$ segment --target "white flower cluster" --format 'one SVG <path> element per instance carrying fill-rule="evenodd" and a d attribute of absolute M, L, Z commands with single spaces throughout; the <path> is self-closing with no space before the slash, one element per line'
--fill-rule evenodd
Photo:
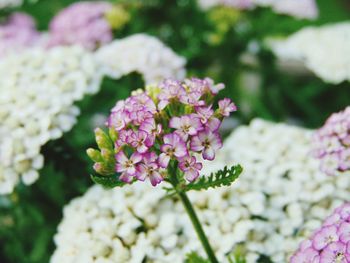
<path fill-rule="evenodd" d="M 155 38 L 144 35 L 137 35 L 116 42 L 110 46 L 103 47 L 95 53 L 87 52 L 81 47 L 59 47 L 46 50 L 39 49 L 25 50 L 17 54 L 13 53 L 8 55 L 0 61 L 0 194 L 7 194 L 12 192 L 15 186 L 21 179 L 26 184 L 32 184 L 38 177 L 38 171 L 43 165 L 43 157 L 40 153 L 40 149 L 47 141 L 58 138 L 75 124 L 79 109 L 73 105 L 75 101 L 82 99 L 85 94 L 91 94 L 98 91 L 103 74 L 109 74 L 116 78 L 118 78 L 135 70 L 141 73 L 147 83 L 152 83 L 166 77 L 177 77 L 182 78 L 185 73 L 184 67 L 185 61 Z"/>
<path fill-rule="evenodd" d="M 308 69 L 309 69 L 325 81 L 330 83 L 337 84 L 343 81 L 350 81 L 350 22 L 344 22 L 320 27 L 308 27 L 303 29 L 284 40 L 275 40 L 270 42 L 270 45 L 273 51 L 281 61 L 298 61 L 304 63 Z"/>
<path fill-rule="evenodd" d="M 292 16 L 301 19 L 315 19 L 318 17 L 319 13 L 316 2 L 315 0 L 253 0 L 254 4 L 258 6 L 267 6 L 271 8 L 275 12 L 279 14 L 284 14 Z"/>
<path fill-rule="evenodd" d="M 181 79 L 185 76 L 185 72 L 184 67 L 185 63 L 185 59 L 179 56 L 166 46 L 162 42 L 156 38 L 145 34 L 136 34 L 123 39 L 117 40 L 100 48 L 96 53 L 97 60 L 102 66 L 105 73 L 106 74 L 113 78 L 119 78 L 132 72 L 137 72 L 143 75 L 146 84 L 155 84 L 167 77 L 173 77 Z"/>
<path fill-rule="evenodd" d="M 279 14 L 286 14 L 297 18 L 304 19 L 314 19 L 318 17 L 318 9 L 315 0 L 198 0 L 199 6 L 205 10 L 213 7 L 219 5 L 224 5 L 240 9 L 250 9 L 256 7 L 256 6 L 269 7 L 275 12 Z"/>
<path fill-rule="evenodd" d="M 93 56 L 79 47 L 58 47 L 48 51 L 37 49 L 23 51 L 19 54 L 8 55 L 0 61 L 0 157 L 0 194 L 11 193 L 20 179 L 26 184 L 32 184 L 38 177 L 38 171 L 43 165 L 43 157 L 40 153 L 40 147 L 50 140 L 58 138 L 75 124 L 79 109 L 72 104 L 76 101 L 82 99 L 85 94 L 96 92 L 100 85 L 101 77 Z"/>
<path fill-rule="evenodd" d="M 10 7 L 14 7 L 22 5 L 23 0 L 0 0 L 0 9 L 2 9 Z"/>
<path fill-rule="evenodd" d="M 237 162 L 242 164 L 244 172 L 233 186 L 199 192 L 190 192 L 189 194 L 215 250 L 220 262 L 225 262 L 224 255 L 240 242 L 247 249 L 247 262 L 257 262 L 258 257 L 263 254 L 269 256 L 273 262 L 286 262 L 288 258 L 296 249 L 300 241 L 318 227 L 330 211 L 348 198 L 350 192 L 348 187 L 350 180 L 349 176 L 330 177 L 318 171 L 318 161 L 309 156 L 311 131 L 282 124 L 274 124 L 259 120 L 254 120 L 251 125 L 238 128 L 224 143 L 224 147 L 215 161 L 206 164 L 203 173 L 208 173 Z M 203 251 L 189 220 L 178 200 L 163 198 L 165 193 L 160 187 L 153 188 L 147 184 L 137 183 L 127 187 L 107 191 L 98 186 L 92 187 L 83 197 L 77 198 L 64 208 L 64 220 L 59 225 L 55 240 L 57 248 L 50 263 L 65 262 L 69 263 L 78 262 L 129 262 L 133 263 L 150 262 L 183 262 L 184 256 L 188 251 Z"/>

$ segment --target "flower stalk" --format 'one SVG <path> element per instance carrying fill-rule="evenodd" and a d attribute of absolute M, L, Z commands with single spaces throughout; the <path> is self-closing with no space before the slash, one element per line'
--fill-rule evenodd
<path fill-rule="evenodd" d="M 213 250 L 205 233 L 197 215 L 185 191 L 182 191 L 179 186 L 180 183 L 177 177 L 178 168 L 177 167 L 178 163 L 176 161 L 173 165 L 169 165 L 168 172 L 169 176 L 169 180 L 180 199 L 190 219 L 199 239 L 211 263 L 218 263 L 218 261 Z"/>

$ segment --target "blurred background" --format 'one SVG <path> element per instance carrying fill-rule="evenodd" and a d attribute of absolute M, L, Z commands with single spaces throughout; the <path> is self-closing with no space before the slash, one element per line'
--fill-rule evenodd
<path fill-rule="evenodd" d="M 312 19 L 278 12 L 271 7 L 258 6 L 251 9 L 238 8 L 225 5 L 209 6 L 194 0 L 126 0 L 124 1 L 111 1 L 126 18 L 121 22 L 112 15 L 111 21 L 117 21 L 113 33 L 115 39 L 121 39 L 136 33 L 145 33 L 156 37 L 177 54 L 186 59 L 187 76 L 208 77 L 225 84 L 226 88 L 219 96 L 232 98 L 240 109 L 232 123 L 248 123 L 252 118 L 259 117 L 269 120 L 294 123 L 310 128 L 320 127 L 329 115 L 345 108 L 350 102 L 350 91 L 349 78 L 334 81 L 308 67 L 303 56 L 294 62 L 284 58 L 281 49 L 287 43 L 281 43 L 277 52 L 273 47 L 275 42 L 285 38 L 307 26 L 321 26 L 350 20 L 350 4 L 348 0 L 317 0 L 318 15 Z M 40 178 L 30 188 L 20 182 L 12 193 L 0 196 L 0 262 L 9 263 L 35 263 L 48 262 L 54 249 L 53 236 L 62 217 L 62 209 L 71 199 L 84 193 L 92 184 L 87 167 L 91 165 L 85 153 L 86 148 L 94 145 L 93 128 L 102 121 L 116 101 L 127 97 L 130 91 L 144 87 L 143 77 L 137 73 L 132 73 L 119 79 L 104 77 L 99 93 L 86 96 L 76 104 L 80 109 L 80 115 L 74 127 L 60 138 L 46 143 L 41 151 L 45 158 L 44 166 L 40 171 Z M 24 1 L 22 5 L 0 9 L 0 23 L 6 23 L 6 19 L 14 12 L 23 12 L 33 16 L 39 31 L 48 31 L 51 19 L 75 0 L 38 0 L 36 1 Z M 228 123 L 228 129 L 234 127 Z M 349 53 L 342 55 L 349 57 Z"/>

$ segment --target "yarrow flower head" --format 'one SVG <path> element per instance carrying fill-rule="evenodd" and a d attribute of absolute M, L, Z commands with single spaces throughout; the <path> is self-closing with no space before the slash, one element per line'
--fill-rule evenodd
<path fill-rule="evenodd" d="M 202 167 L 202 163 L 197 160 L 199 153 L 205 160 L 213 160 L 217 151 L 222 147 L 222 141 L 218 131 L 224 117 L 228 116 L 237 109 L 233 102 L 228 98 L 218 101 L 219 108 L 214 111 L 214 103 L 215 95 L 223 88 L 223 84 L 215 85 L 210 78 L 203 79 L 191 78 L 182 82 L 174 79 L 166 79 L 157 86 L 152 88 L 148 87 L 147 91 L 137 92 L 125 100 L 118 102 L 113 108 L 106 124 L 109 129 L 109 134 L 105 133 L 100 129 L 96 129 L 96 140 L 101 151 L 89 149 L 88 154 L 95 163 L 94 168 L 98 174 L 108 176 L 116 173 L 120 173 L 119 179 L 127 184 L 138 180 L 143 182 L 147 177 L 154 186 L 167 179 L 167 170 L 177 167 L 184 178 L 191 182 L 197 178 Z"/>
<path fill-rule="evenodd" d="M 333 175 L 341 172 L 350 171 L 350 107 L 347 107 L 345 110 L 338 113 L 335 113 L 329 117 L 324 126 L 317 131 L 314 135 L 313 141 L 315 146 L 314 145 L 313 155 L 321 160 L 321 170 L 329 175 Z"/>
<path fill-rule="evenodd" d="M 51 47 L 61 45 L 71 45 L 78 44 L 83 46 L 88 49 L 94 49 L 100 45 L 111 42 L 113 38 L 112 28 L 107 17 L 108 10 L 113 10 L 111 3 L 100 1 L 102 2 L 83 2 L 75 3 L 63 10 L 55 17 L 53 19 L 50 25 L 49 35 L 50 37 L 48 45 Z"/>
<path fill-rule="evenodd" d="M 9 16 L 5 23 L 0 23 L 0 58 L 7 54 L 12 53 L 23 50 L 25 48 L 34 47 L 32 46 L 39 45 L 41 38 L 41 34 L 36 30 L 35 23 L 32 17 L 23 13 L 16 12 Z"/>
<path fill-rule="evenodd" d="M 292 256 L 290 262 L 293 263 L 328 263 L 332 262 L 339 263 L 345 263 L 350 261 L 350 203 L 347 203 L 337 208 L 336 208 L 332 215 L 329 216 L 324 222 L 320 229 L 316 230 L 311 239 L 302 242 L 299 247 L 298 251 Z"/>

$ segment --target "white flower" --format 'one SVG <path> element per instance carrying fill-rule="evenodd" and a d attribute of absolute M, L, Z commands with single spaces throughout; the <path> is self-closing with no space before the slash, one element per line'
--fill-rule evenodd
<path fill-rule="evenodd" d="M 169 48 L 156 38 L 145 34 L 136 34 L 113 42 L 102 47 L 96 52 L 97 59 L 102 66 L 105 73 L 113 78 L 119 78 L 132 72 L 137 72 L 141 74 L 147 84 L 156 84 L 164 78 L 167 77 L 173 77 L 181 79 L 185 76 L 185 72 L 184 67 L 185 63 L 185 59 L 177 55 Z"/>
<path fill-rule="evenodd" d="M 73 105 L 75 101 L 82 99 L 85 94 L 96 92 L 99 88 L 101 77 L 94 58 L 91 54 L 78 47 L 55 48 L 48 51 L 39 49 L 27 50 L 17 54 L 11 54 L 0 60 L 0 113 L 1 118 L 0 131 L 0 194 L 11 193 L 20 179 L 26 184 L 31 184 L 36 181 L 39 176 L 38 171 L 43 165 L 43 156 L 39 154 L 41 146 L 51 139 L 57 139 L 65 132 L 71 129 L 75 123 L 79 110 Z"/>
<path fill-rule="evenodd" d="M 314 19 L 318 17 L 318 9 L 315 0 L 198 0 L 199 6 L 203 9 L 208 9 L 218 5 L 223 5 L 240 9 L 249 9 L 253 8 L 257 6 L 267 7 L 271 7 L 274 12 L 281 14 L 286 14 L 297 18 L 304 19 Z"/>
<path fill-rule="evenodd" d="M 345 22 L 318 27 L 308 27 L 303 29 L 284 40 L 275 40 L 270 42 L 270 45 L 273 51 L 281 61 L 295 61 L 300 62 L 325 81 L 330 83 L 337 84 L 343 81 L 350 81 L 350 23 Z"/>
<path fill-rule="evenodd" d="M 16 7 L 22 5 L 23 1 L 24 0 L 0 0 L 0 9 L 2 9 L 12 7 Z"/>
<path fill-rule="evenodd" d="M 247 248 L 247 263 L 257 262 L 259 255 L 265 254 L 277 263 L 287 262 L 290 255 L 294 252 L 303 236 L 307 236 L 321 224 L 321 219 L 342 201 L 346 200 L 350 192 L 349 186 L 344 186 L 344 182 L 349 182 L 347 175 L 331 177 L 319 172 L 318 161 L 309 156 L 312 131 L 283 124 L 275 124 L 255 119 L 250 126 L 239 127 L 225 142 L 215 161 L 206 163 L 202 172 L 206 174 L 220 167 L 240 162 L 244 168 L 244 172 L 233 186 L 198 192 L 190 192 L 189 197 L 193 203 L 206 232 L 210 238 L 220 262 L 224 262 L 225 254 L 231 251 L 234 246 L 241 242 Z M 194 250 L 205 255 L 185 211 L 178 200 L 162 198 L 166 192 L 160 187 L 154 188 L 146 184 L 137 183 L 130 186 L 107 191 L 98 186 L 94 186 L 83 196 L 73 200 L 64 210 L 64 217 L 58 228 L 58 232 L 54 238 L 57 248 L 50 262 L 72 262 L 74 256 L 74 260 L 81 260 L 88 253 L 92 253 L 93 262 L 116 262 L 112 256 L 122 252 L 125 257 L 123 262 L 141 262 L 147 256 L 147 262 L 183 262 L 185 254 Z M 109 253 L 104 255 L 93 253 L 87 243 L 97 246 L 104 244 Z M 101 240 L 101 231 L 92 227 L 97 220 L 110 228 L 103 235 L 103 244 Z M 113 239 L 122 240 L 119 247 L 112 247 Z M 338 184 L 343 184 L 341 191 L 336 189 Z M 82 243 L 82 237 L 88 237 Z M 75 255 L 69 255 L 73 250 Z"/>

